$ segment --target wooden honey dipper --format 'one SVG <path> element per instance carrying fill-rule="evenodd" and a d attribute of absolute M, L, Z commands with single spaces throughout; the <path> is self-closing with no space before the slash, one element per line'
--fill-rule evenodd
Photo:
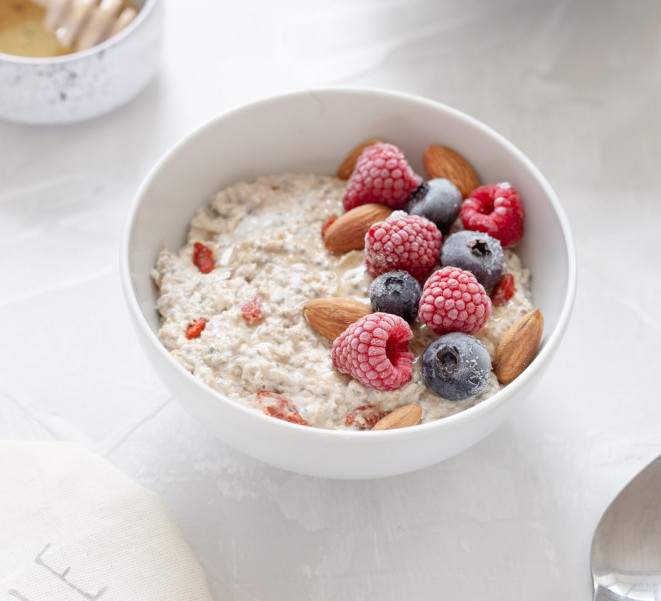
<path fill-rule="evenodd" d="M 68 49 L 75 44 L 77 50 L 83 50 L 91 47 L 113 36 L 129 24 L 137 16 L 137 9 L 127 5 L 123 0 L 32 0 L 45 9 L 44 26 L 55 33 L 62 46 Z"/>

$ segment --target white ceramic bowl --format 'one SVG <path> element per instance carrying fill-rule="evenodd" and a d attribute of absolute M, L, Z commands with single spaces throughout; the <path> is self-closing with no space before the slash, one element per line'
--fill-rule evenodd
<path fill-rule="evenodd" d="M 134 0 L 140 9 L 138 15 L 124 30 L 104 42 L 86 50 L 56 57 L 23 57 L 0 52 L 0 118 L 25 124 L 61 124 L 79 121 L 102 115 L 123 105 L 142 91 L 156 73 L 160 60 L 163 26 L 163 4 L 161 0 Z"/>
<path fill-rule="evenodd" d="M 333 89 L 295 93 L 264 100 L 217 117 L 177 144 L 152 170 L 135 198 L 121 250 L 122 281 L 130 313 L 142 345 L 158 373 L 191 413 L 230 446 L 275 466 L 303 474 L 335 478 L 367 478 L 393 475 L 426 467 L 458 453 L 485 437 L 504 421 L 532 389 L 554 353 L 567 324 L 575 293 L 575 253 L 568 224 L 556 195 L 541 174 L 519 150 L 485 125 L 451 108 L 420 98 L 382 91 Z M 430 143 L 448 144 L 470 159 L 484 182 L 511 181 L 517 188 L 527 208 L 526 233 L 518 251 L 533 274 L 532 293 L 545 318 L 545 331 L 538 355 L 522 375 L 491 398 L 474 407 L 447 418 L 409 428 L 379 432 L 331 431 L 290 424 L 238 405 L 199 381 L 171 357 L 156 337 L 160 319 L 155 308 L 156 292 L 149 273 L 163 244 L 175 250 L 184 244 L 189 221 L 196 209 L 206 203 L 217 190 L 231 183 L 270 173 L 301 171 L 333 174 L 346 153 L 360 141 L 375 137 L 385 138 L 399 146 L 419 173 L 424 173 L 421 163 L 422 150 Z"/>

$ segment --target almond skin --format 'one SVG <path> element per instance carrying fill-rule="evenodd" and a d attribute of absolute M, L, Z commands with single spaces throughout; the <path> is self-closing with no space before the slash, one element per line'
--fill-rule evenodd
<path fill-rule="evenodd" d="M 358 158 L 364 149 L 377 143 L 383 142 L 380 139 L 374 138 L 361 143 L 350 152 L 343 161 L 337 171 L 337 178 L 344 180 L 348 180 L 354 169 Z"/>
<path fill-rule="evenodd" d="M 463 198 L 467 198 L 474 189 L 480 186 L 480 181 L 475 171 L 469 162 L 461 155 L 448 147 L 434 144 L 427 147 L 423 155 L 423 163 L 428 179 L 440 178 L 444 178 L 453 182 L 461 192 Z"/>
<path fill-rule="evenodd" d="M 332 253 L 342 253 L 352 250 L 359 250 L 364 248 L 366 233 L 373 224 L 386 219 L 391 214 L 392 209 L 384 205 L 372 203 L 368 203 L 354 208 L 346 212 L 331 224 L 325 231 L 323 240 L 326 247 Z"/>
<path fill-rule="evenodd" d="M 422 416 L 422 408 L 418 405 L 414 404 L 410 404 L 399 407 L 386 415 L 375 424 L 371 429 L 372 431 L 393 429 L 413 426 L 419 423 Z"/>
<path fill-rule="evenodd" d="M 347 327 L 365 315 L 372 313 L 371 307 L 351 298 L 337 297 L 310 300 L 303 308 L 303 314 L 311 328 L 329 340 L 332 341 L 345 331 Z"/>
<path fill-rule="evenodd" d="M 544 322 L 542 313 L 537 309 L 522 316 L 507 330 L 503 338 L 496 349 L 493 364 L 493 370 L 501 384 L 508 384 L 521 374 L 534 358 L 539 347 L 543 331 Z"/>

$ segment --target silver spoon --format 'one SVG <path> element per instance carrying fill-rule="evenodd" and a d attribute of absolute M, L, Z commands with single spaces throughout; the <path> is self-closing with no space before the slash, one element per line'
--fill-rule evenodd
<path fill-rule="evenodd" d="M 606 510 L 595 531 L 591 552 L 591 563 L 594 588 L 594 601 L 661 601 L 661 456 L 638 474 L 619 494 Z"/>

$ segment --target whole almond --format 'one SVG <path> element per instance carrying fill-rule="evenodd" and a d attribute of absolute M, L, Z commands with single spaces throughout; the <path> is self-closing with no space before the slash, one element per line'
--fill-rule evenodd
<path fill-rule="evenodd" d="M 521 374 L 534 358 L 536 354 L 542 337 L 544 321 L 542 313 L 537 309 L 524 315 L 515 322 L 506 332 L 495 351 L 493 369 L 499 381 L 503 384 L 508 384 Z"/>
<path fill-rule="evenodd" d="M 428 179 L 440 178 L 444 178 L 453 182 L 461 192 L 463 198 L 467 198 L 472 191 L 480 185 L 480 181 L 475 171 L 469 162 L 461 155 L 448 147 L 434 144 L 427 147 L 423 155 L 423 163 Z"/>
<path fill-rule="evenodd" d="M 386 430 L 407 427 L 417 425 L 422 417 L 422 409 L 419 405 L 413 404 L 401 406 L 387 414 L 374 425 L 370 430 Z"/>
<path fill-rule="evenodd" d="M 365 235 L 372 225 L 387 218 L 391 214 L 392 209 L 384 205 L 373 203 L 368 203 L 354 208 L 346 212 L 331 224 L 324 233 L 324 244 L 329 251 L 336 253 L 342 253 L 351 250 L 359 250 L 364 248 Z"/>
<path fill-rule="evenodd" d="M 312 328 L 327 339 L 333 341 L 350 325 L 362 317 L 371 313 L 371 308 L 367 305 L 351 298 L 339 297 L 329 297 L 309 301 L 303 308 L 304 317 Z"/>
<path fill-rule="evenodd" d="M 377 143 L 383 142 L 380 139 L 374 138 L 361 143 L 350 152 L 343 161 L 337 171 L 337 177 L 340 179 L 347 180 L 351 175 L 355 167 L 358 158 L 364 149 Z"/>

